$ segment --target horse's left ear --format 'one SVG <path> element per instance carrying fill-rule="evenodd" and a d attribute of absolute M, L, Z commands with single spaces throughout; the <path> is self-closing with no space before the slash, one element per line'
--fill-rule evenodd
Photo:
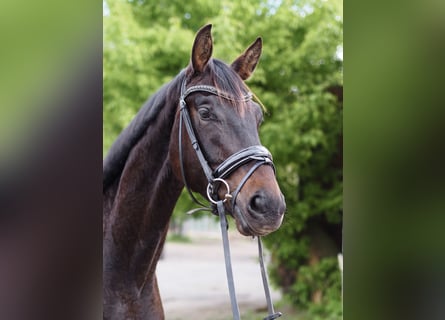
<path fill-rule="evenodd" d="M 204 71 L 206 65 L 211 57 L 213 48 L 213 43 L 211 33 L 212 24 L 208 24 L 200 29 L 197 33 L 193 45 L 191 61 L 194 72 L 200 73 Z"/>
<path fill-rule="evenodd" d="M 245 52 L 234 61 L 231 66 L 240 76 L 243 80 L 247 80 L 251 75 L 255 69 L 261 55 L 262 49 L 262 41 L 261 37 L 258 37 L 255 42 L 248 47 Z"/>

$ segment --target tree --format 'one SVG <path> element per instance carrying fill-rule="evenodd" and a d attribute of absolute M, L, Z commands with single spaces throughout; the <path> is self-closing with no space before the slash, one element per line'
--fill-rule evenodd
<path fill-rule="evenodd" d="M 265 238 L 265 243 L 272 254 L 272 278 L 293 304 L 309 309 L 314 316 L 337 318 L 341 315 L 340 292 L 340 277 L 336 257 L 341 250 L 342 208 L 342 58 L 338 55 L 342 47 L 342 4 L 340 0 L 270 1 L 253 0 L 239 1 L 212 1 L 208 0 L 180 1 L 127 1 L 107 0 L 110 14 L 104 17 L 104 154 L 118 134 L 132 118 L 145 99 L 187 65 L 194 35 L 198 28 L 209 22 L 214 24 L 214 56 L 228 62 L 232 61 L 258 36 L 262 36 L 264 44 L 262 59 L 248 85 L 268 109 L 260 134 L 262 143 L 272 151 L 277 169 L 277 177 L 286 199 L 287 209 L 284 222 L 280 230 Z M 183 212 L 193 207 L 187 196 L 180 198 L 177 207 Z"/>

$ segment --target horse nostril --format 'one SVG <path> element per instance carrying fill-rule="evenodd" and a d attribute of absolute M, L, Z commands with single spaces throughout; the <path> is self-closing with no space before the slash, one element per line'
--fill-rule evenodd
<path fill-rule="evenodd" d="M 261 214 L 266 212 L 267 210 L 267 201 L 266 197 L 260 194 L 257 194 L 252 197 L 250 201 L 250 208 L 253 213 L 257 213 Z"/>

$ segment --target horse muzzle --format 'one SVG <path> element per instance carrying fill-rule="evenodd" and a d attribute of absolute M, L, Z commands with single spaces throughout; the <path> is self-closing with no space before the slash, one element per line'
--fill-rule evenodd
<path fill-rule="evenodd" d="M 240 233 L 246 236 L 264 236 L 276 230 L 281 226 L 286 208 L 284 197 L 280 192 L 279 196 L 273 196 L 264 191 L 260 190 L 255 193 L 248 201 L 243 201 L 242 196 L 232 210 L 232 214 L 235 219 L 237 228 Z"/>

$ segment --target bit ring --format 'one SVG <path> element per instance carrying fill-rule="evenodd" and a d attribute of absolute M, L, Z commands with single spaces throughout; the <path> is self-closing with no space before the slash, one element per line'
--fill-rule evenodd
<path fill-rule="evenodd" d="M 223 183 L 227 191 L 223 200 L 222 201 L 223 203 L 232 198 L 232 196 L 230 193 L 230 188 L 227 182 L 223 179 L 219 178 L 214 178 L 213 181 L 208 184 L 207 189 L 207 196 L 210 202 L 214 203 L 212 204 L 217 204 L 217 203 L 222 200 L 215 201 L 211 196 L 211 194 L 213 187 L 214 183 L 218 181 L 219 182 Z"/>

